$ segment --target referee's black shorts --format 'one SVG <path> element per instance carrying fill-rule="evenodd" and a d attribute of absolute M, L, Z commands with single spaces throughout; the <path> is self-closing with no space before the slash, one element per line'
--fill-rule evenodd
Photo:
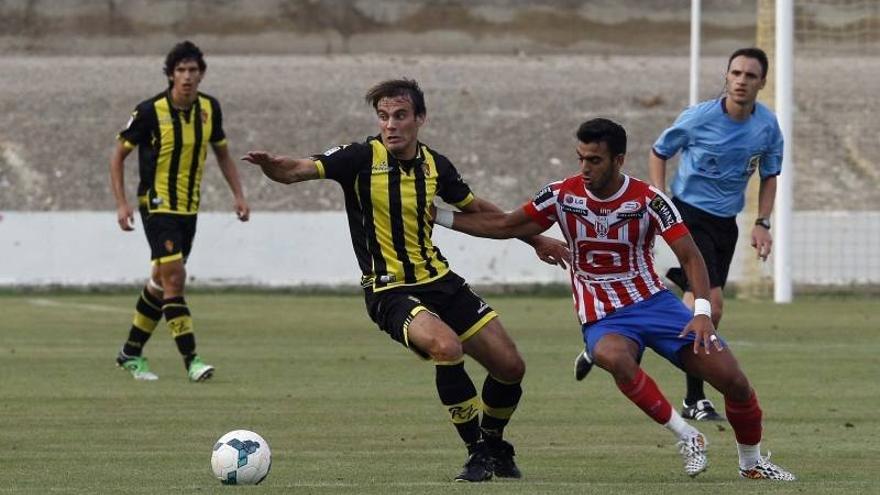
<path fill-rule="evenodd" d="M 681 214 L 683 219 L 704 259 L 707 267 L 711 288 L 719 287 L 723 288 L 726 284 L 738 237 L 738 229 L 735 216 L 731 217 L 719 217 L 682 201 L 677 198 L 672 198 L 673 202 Z M 690 287 L 685 274 L 681 268 L 671 268 L 667 273 L 666 277 L 685 291 L 689 291 Z"/>

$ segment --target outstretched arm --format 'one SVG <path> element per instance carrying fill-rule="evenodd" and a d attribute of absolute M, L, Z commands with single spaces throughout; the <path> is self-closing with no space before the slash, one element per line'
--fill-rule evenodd
<path fill-rule="evenodd" d="M 248 220 L 250 211 L 249 206 L 244 196 L 243 190 L 237 168 L 230 155 L 227 144 L 216 146 L 213 147 L 218 163 L 222 173 L 234 196 L 234 209 L 239 220 L 243 222 Z"/>
<path fill-rule="evenodd" d="M 570 254 L 566 243 L 560 240 L 538 234 L 547 229 L 541 229 L 532 234 L 517 235 L 513 236 L 530 245 L 535 250 L 537 257 L 546 263 L 553 265 L 557 265 L 564 269 L 568 267 L 566 264 L 570 257 Z M 473 201 L 461 209 L 467 213 L 505 213 L 501 209 L 491 202 L 482 198 L 476 197 Z M 539 226 L 526 215 L 520 210 L 529 222 L 537 226 Z M 512 214 L 516 213 L 516 211 L 509 213 Z"/>
<path fill-rule="evenodd" d="M 479 237 L 499 239 L 507 239 L 525 236 L 535 236 L 547 229 L 536 223 L 521 210 L 515 210 L 509 213 L 499 212 L 453 212 L 449 210 L 437 209 L 436 223 L 458 231 Z"/>
<path fill-rule="evenodd" d="M 266 151 L 250 151 L 240 159 L 261 167 L 263 174 L 272 180 L 284 184 L 288 184 L 310 180 L 319 179 L 319 174 L 317 165 L 312 159 L 295 159 L 290 157 L 277 155 Z"/>
<path fill-rule="evenodd" d="M 695 316 L 679 335 L 684 336 L 691 332 L 695 334 L 694 353 L 698 353 L 701 343 L 707 355 L 710 351 L 710 345 L 719 352 L 723 349 L 715 333 L 715 329 L 711 319 L 711 306 L 709 302 L 710 286 L 709 277 L 705 263 L 691 235 L 687 233 L 670 243 L 670 247 L 678 259 L 685 272 L 695 298 Z"/>

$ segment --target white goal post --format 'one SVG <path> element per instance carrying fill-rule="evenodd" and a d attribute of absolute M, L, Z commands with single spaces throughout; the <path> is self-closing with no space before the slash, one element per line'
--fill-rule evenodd
<path fill-rule="evenodd" d="M 793 94 L 792 82 L 793 74 L 794 4 L 792 0 L 775 0 L 775 80 L 775 110 L 784 138 L 784 155 L 782 167 L 783 173 L 778 177 L 773 219 L 774 223 L 773 280 L 774 302 L 779 303 L 789 303 L 793 300 L 792 291 L 791 231 L 793 185 L 795 172 L 792 158 L 793 122 L 792 118 Z M 693 106 L 698 100 L 699 61 L 700 53 L 701 0 L 691 0 L 689 105 Z"/>
<path fill-rule="evenodd" d="M 774 302 L 779 303 L 789 303 L 793 300 L 792 291 L 791 228 L 795 168 L 792 161 L 793 141 L 793 63 L 794 11 L 793 0 L 776 0 L 775 31 L 775 91 L 775 109 L 784 140 L 784 145 L 782 169 L 783 173 L 778 177 L 774 211 L 775 234 L 774 245 Z"/>

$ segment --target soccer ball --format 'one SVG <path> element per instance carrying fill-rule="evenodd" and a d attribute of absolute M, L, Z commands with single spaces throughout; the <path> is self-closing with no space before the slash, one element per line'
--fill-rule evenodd
<path fill-rule="evenodd" d="M 214 475 L 225 485 L 255 485 L 261 483 L 267 476 L 271 466 L 271 452 L 268 444 L 259 434 L 245 430 L 236 430 L 227 433 L 218 439 L 213 448 L 211 459 L 211 464 Z"/>

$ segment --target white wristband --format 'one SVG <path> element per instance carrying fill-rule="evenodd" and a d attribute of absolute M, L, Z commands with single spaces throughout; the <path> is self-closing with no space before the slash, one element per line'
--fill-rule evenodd
<path fill-rule="evenodd" d="M 454 219 L 454 215 L 453 211 L 439 208 L 437 208 L 436 211 L 435 221 L 434 223 L 442 226 L 448 228 L 452 228 L 453 223 Z"/>
<path fill-rule="evenodd" d="M 700 315 L 704 315 L 710 318 L 712 317 L 711 304 L 709 300 L 699 298 L 694 300 L 694 316 Z"/>

